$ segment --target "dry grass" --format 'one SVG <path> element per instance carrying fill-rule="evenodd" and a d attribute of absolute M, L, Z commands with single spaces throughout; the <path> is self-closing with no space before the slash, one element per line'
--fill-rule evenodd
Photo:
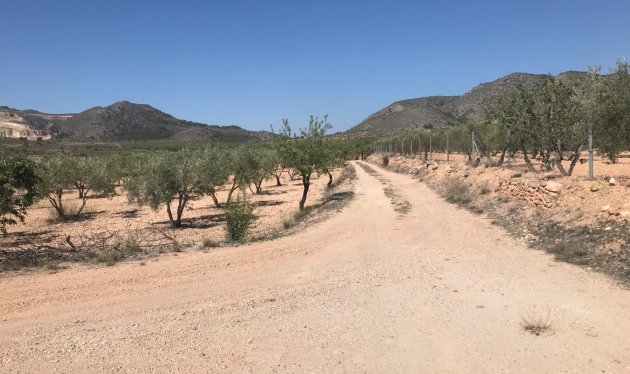
<path fill-rule="evenodd" d="M 472 198 L 467 184 L 455 178 L 450 178 L 452 179 L 447 180 L 445 186 L 445 194 L 447 202 L 455 203 L 463 205 L 471 202 Z"/>
<path fill-rule="evenodd" d="M 539 336 L 548 334 L 552 332 L 552 325 L 550 319 L 550 314 L 548 310 L 546 314 L 538 314 L 535 309 L 527 314 L 521 317 L 521 326 L 523 330 L 533 335 Z"/>

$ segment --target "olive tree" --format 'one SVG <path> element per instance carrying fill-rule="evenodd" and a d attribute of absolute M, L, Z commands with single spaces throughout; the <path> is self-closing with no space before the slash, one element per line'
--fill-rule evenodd
<path fill-rule="evenodd" d="M 321 120 L 317 117 L 311 116 L 307 127 L 299 130 L 299 134 L 294 134 L 287 119 L 283 119 L 283 123 L 279 133 L 279 138 L 278 151 L 283 164 L 292 168 L 302 177 L 303 191 L 299 205 L 299 209 L 304 210 L 307 197 L 310 186 L 310 181 L 311 177 L 314 172 L 320 172 L 324 173 L 329 167 L 330 158 L 326 144 L 325 133 L 333 127 L 327 120 L 327 115 Z"/>
<path fill-rule="evenodd" d="M 39 186 L 39 191 L 42 196 L 47 199 L 56 212 L 59 218 L 66 218 L 70 215 L 79 216 L 83 211 L 91 192 L 109 196 L 115 193 L 114 177 L 110 175 L 105 160 L 98 158 L 78 158 L 67 155 L 58 155 L 43 160 L 38 164 Z M 66 192 L 76 188 L 79 192 L 80 206 L 70 213 L 62 198 Z"/>
<path fill-rule="evenodd" d="M 203 192 L 207 193 L 212 199 L 214 204 L 217 208 L 221 208 L 221 205 L 216 195 L 218 188 L 224 185 L 228 181 L 230 174 L 230 156 L 225 149 L 214 147 L 208 147 L 200 151 L 201 163 L 198 172 L 203 182 Z"/>
<path fill-rule="evenodd" d="M 257 147 L 259 148 L 252 149 L 248 152 L 251 160 L 249 172 L 251 181 L 256 190 L 251 192 L 257 194 L 262 194 L 262 182 L 271 176 L 276 175 L 276 180 L 278 183 L 278 175 L 274 174 L 278 169 L 279 160 L 276 152 L 266 147 Z"/>
<path fill-rule="evenodd" d="M 540 156 L 547 171 L 551 170 L 554 165 L 564 175 L 571 175 L 585 143 L 586 137 L 586 124 L 580 117 L 579 102 L 575 100 L 576 92 L 575 87 L 567 84 L 554 77 L 550 77 L 541 85 L 529 85 L 508 96 L 495 114 L 504 126 L 510 126 L 514 139 L 522 149 L 528 163 L 527 152 Z M 567 170 L 562 163 L 567 153 L 571 153 L 568 158 L 571 162 Z"/>
<path fill-rule="evenodd" d="M 182 226 L 182 217 L 186 206 L 192 197 L 204 195 L 208 190 L 207 179 L 210 174 L 208 170 L 204 170 L 204 157 L 201 151 L 184 149 L 174 152 L 159 152 L 146 157 L 140 162 L 136 162 L 135 169 L 129 176 L 124 185 L 130 201 L 149 206 L 157 211 L 161 206 L 165 205 L 169 221 L 173 228 L 178 228 Z"/>
<path fill-rule="evenodd" d="M 334 139 L 325 139 L 322 145 L 324 149 L 323 157 L 321 165 L 319 169 L 323 173 L 327 174 L 329 179 L 327 183 L 327 188 L 331 188 L 333 181 L 332 171 L 339 167 L 345 166 L 346 162 L 345 158 L 349 153 L 350 151 L 346 144 L 340 140 Z"/>
<path fill-rule="evenodd" d="M 18 220 L 23 223 L 26 212 L 26 208 L 33 204 L 37 197 L 37 193 L 36 189 L 38 180 L 35 169 L 35 162 L 21 157 L 6 157 L 0 155 L 0 233 L 7 234 L 6 226 L 16 224 Z"/>
<path fill-rule="evenodd" d="M 603 77 L 599 73 L 599 67 L 591 68 L 590 74 L 591 78 L 582 89 L 580 97 L 585 105 L 585 115 L 590 121 L 593 128 L 593 134 L 601 153 L 609 158 L 612 162 L 616 162 L 620 153 L 629 149 L 630 139 L 630 69 L 627 61 L 617 60 L 615 68 L 610 75 Z"/>

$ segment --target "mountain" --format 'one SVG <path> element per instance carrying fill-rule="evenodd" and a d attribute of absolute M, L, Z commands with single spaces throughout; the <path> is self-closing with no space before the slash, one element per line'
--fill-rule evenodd
<path fill-rule="evenodd" d="M 461 96 L 435 96 L 404 100 L 396 102 L 378 111 L 347 131 L 347 135 L 375 136 L 395 133 L 415 128 L 428 127 L 439 127 L 462 124 L 483 118 L 488 110 L 498 105 L 505 96 L 528 84 L 542 84 L 550 76 L 546 75 L 520 73 L 514 73 L 490 82 L 481 84 Z M 559 74 L 559 79 L 573 83 L 582 81 L 587 78 L 587 73 L 571 71 Z"/>
<path fill-rule="evenodd" d="M 5 107 L 0 107 L 0 118 L 11 118 L 14 122 L 18 122 L 33 132 L 44 134 L 48 137 L 76 140 L 122 141 L 143 140 L 219 141 L 230 142 L 250 142 L 263 140 L 270 137 L 270 133 L 249 131 L 236 126 L 213 126 L 178 119 L 149 105 L 143 104 L 136 104 L 125 101 L 121 101 L 106 107 L 95 107 L 77 114 L 66 114 L 56 115 L 43 113 L 32 110 L 17 110 Z M 17 132 L 14 131 L 12 137 L 16 137 Z"/>

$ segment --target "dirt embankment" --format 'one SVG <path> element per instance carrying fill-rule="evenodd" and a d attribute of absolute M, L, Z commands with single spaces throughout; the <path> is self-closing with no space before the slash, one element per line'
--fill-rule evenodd
<path fill-rule="evenodd" d="M 625 183 L 614 179 L 590 181 L 577 177 L 563 177 L 555 173 L 532 173 L 523 168 L 512 169 L 481 166 L 474 168 L 462 163 L 453 162 L 447 163 L 428 162 L 422 159 L 397 156 L 389 156 L 384 163 L 384 155 L 372 155 L 367 161 L 381 166 L 387 163 L 391 170 L 411 174 L 447 198 L 452 194 L 461 195 L 450 198 L 476 213 L 485 213 L 497 224 L 506 228 L 515 236 L 532 247 L 545 249 L 555 254 L 558 259 L 586 266 L 610 274 L 626 283 L 630 283 L 630 187 Z"/>

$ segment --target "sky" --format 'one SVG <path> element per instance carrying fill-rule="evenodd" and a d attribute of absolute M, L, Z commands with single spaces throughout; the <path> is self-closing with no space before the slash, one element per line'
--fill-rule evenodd
<path fill-rule="evenodd" d="M 309 115 L 328 115 L 334 132 L 351 128 L 376 111 L 398 100 L 433 95 L 461 95 L 480 83 L 491 81 L 513 72 L 556 74 L 568 70 L 583 70 L 592 65 L 600 65 L 608 72 L 617 57 L 630 57 L 630 0 L 436 1 L 316 1 L 288 0 L 164 1 L 160 0 L 56 1 L 0 0 L 0 104 L 21 109 L 33 108 L 48 113 L 73 113 L 123 100 L 149 104 L 176 117 L 207 124 L 236 125 L 253 130 L 268 130 L 271 123 L 278 127 L 285 117 L 297 128 L 307 124 Z"/>

